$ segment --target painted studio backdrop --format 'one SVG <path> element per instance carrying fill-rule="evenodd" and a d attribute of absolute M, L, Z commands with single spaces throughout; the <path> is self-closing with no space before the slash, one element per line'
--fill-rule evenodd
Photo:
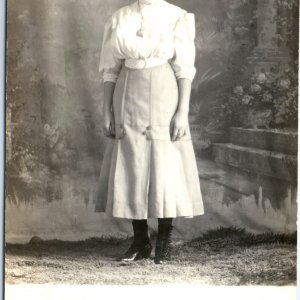
<path fill-rule="evenodd" d="M 205 210 L 205 215 L 190 219 L 176 219 L 174 237 L 194 238 L 210 229 L 233 226 L 253 232 L 292 232 L 296 230 L 297 164 L 297 78 L 298 0 L 169 0 L 196 15 L 196 63 L 197 73 L 194 80 L 190 105 L 190 123 L 198 165 Z M 113 12 L 132 1 L 124 0 L 9 0 L 7 36 L 8 41 L 7 62 L 6 145 L 6 240 L 10 242 L 26 242 L 33 236 L 49 239 L 54 238 L 72 240 L 103 236 L 131 236 L 131 224 L 129 220 L 111 219 L 93 211 L 105 140 L 100 131 L 103 87 L 98 69 L 104 23 Z M 152 220 L 152 230 L 157 223 Z"/>

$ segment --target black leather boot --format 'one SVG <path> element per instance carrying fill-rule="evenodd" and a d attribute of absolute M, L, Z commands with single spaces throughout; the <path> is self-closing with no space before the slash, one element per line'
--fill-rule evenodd
<path fill-rule="evenodd" d="M 172 218 L 167 218 L 163 219 L 159 219 L 158 222 L 158 232 L 155 250 L 155 255 L 154 262 L 157 264 L 161 264 L 165 261 L 167 261 L 171 260 L 171 235 L 173 227 L 172 224 Z"/>
<path fill-rule="evenodd" d="M 133 220 L 132 222 L 134 235 L 134 239 L 133 242 L 130 247 L 126 252 L 121 258 L 120 260 L 123 261 L 134 261 L 142 259 L 150 258 L 152 247 L 148 234 L 148 229 L 147 220 Z"/>

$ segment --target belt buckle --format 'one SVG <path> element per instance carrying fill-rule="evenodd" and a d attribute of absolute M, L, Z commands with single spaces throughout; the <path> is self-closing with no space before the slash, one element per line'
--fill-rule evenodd
<path fill-rule="evenodd" d="M 140 60 L 139 61 L 144 64 L 141 68 L 141 69 L 145 69 L 147 65 L 147 58 L 140 58 Z"/>

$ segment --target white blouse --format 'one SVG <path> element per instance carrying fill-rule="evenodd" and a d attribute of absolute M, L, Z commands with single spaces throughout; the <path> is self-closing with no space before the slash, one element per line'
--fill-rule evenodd
<path fill-rule="evenodd" d="M 194 65 L 195 57 L 195 46 L 194 42 L 195 34 L 195 25 L 194 14 L 188 13 L 184 10 L 163 0 L 140 0 L 140 5 L 137 1 L 116 11 L 105 24 L 99 69 L 104 81 L 109 81 L 116 82 L 120 71 L 125 59 L 136 59 L 159 58 L 170 62 L 177 79 L 182 78 L 187 78 L 192 81 L 196 72 Z M 142 16 L 145 31 L 143 37 L 137 36 L 137 31 L 141 28 Z M 149 1 L 149 4 L 145 3 Z"/>

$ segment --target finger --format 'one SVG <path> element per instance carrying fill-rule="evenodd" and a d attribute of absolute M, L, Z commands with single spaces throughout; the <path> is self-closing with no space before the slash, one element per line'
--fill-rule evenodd
<path fill-rule="evenodd" d="M 179 138 L 183 137 L 184 133 L 184 129 L 182 128 L 181 128 L 178 130 L 177 139 L 181 139 Z"/>
<path fill-rule="evenodd" d="M 115 135 L 113 134 L 109 134 L 111 135 L 106 136 L 111 139 L 115 139 Z"/>
<path fill-rule="evenodd" d="M 110 125 L 110 133 L 113 135 L 115 135 L 115 125 L 116 124 L 112 123 Z"/>
<path fill-rule="evenodd" d="M 178 134 L 178 128 L 175 127 L 173 131 L 172 138 L 173 141 L 175 141 Z"/>
<path fill-rule="evenodd" d="M 110 134 L 110 130 L 109 126 L 104 126 L 103 131 L 106 136 L 109 136 Z"/>

